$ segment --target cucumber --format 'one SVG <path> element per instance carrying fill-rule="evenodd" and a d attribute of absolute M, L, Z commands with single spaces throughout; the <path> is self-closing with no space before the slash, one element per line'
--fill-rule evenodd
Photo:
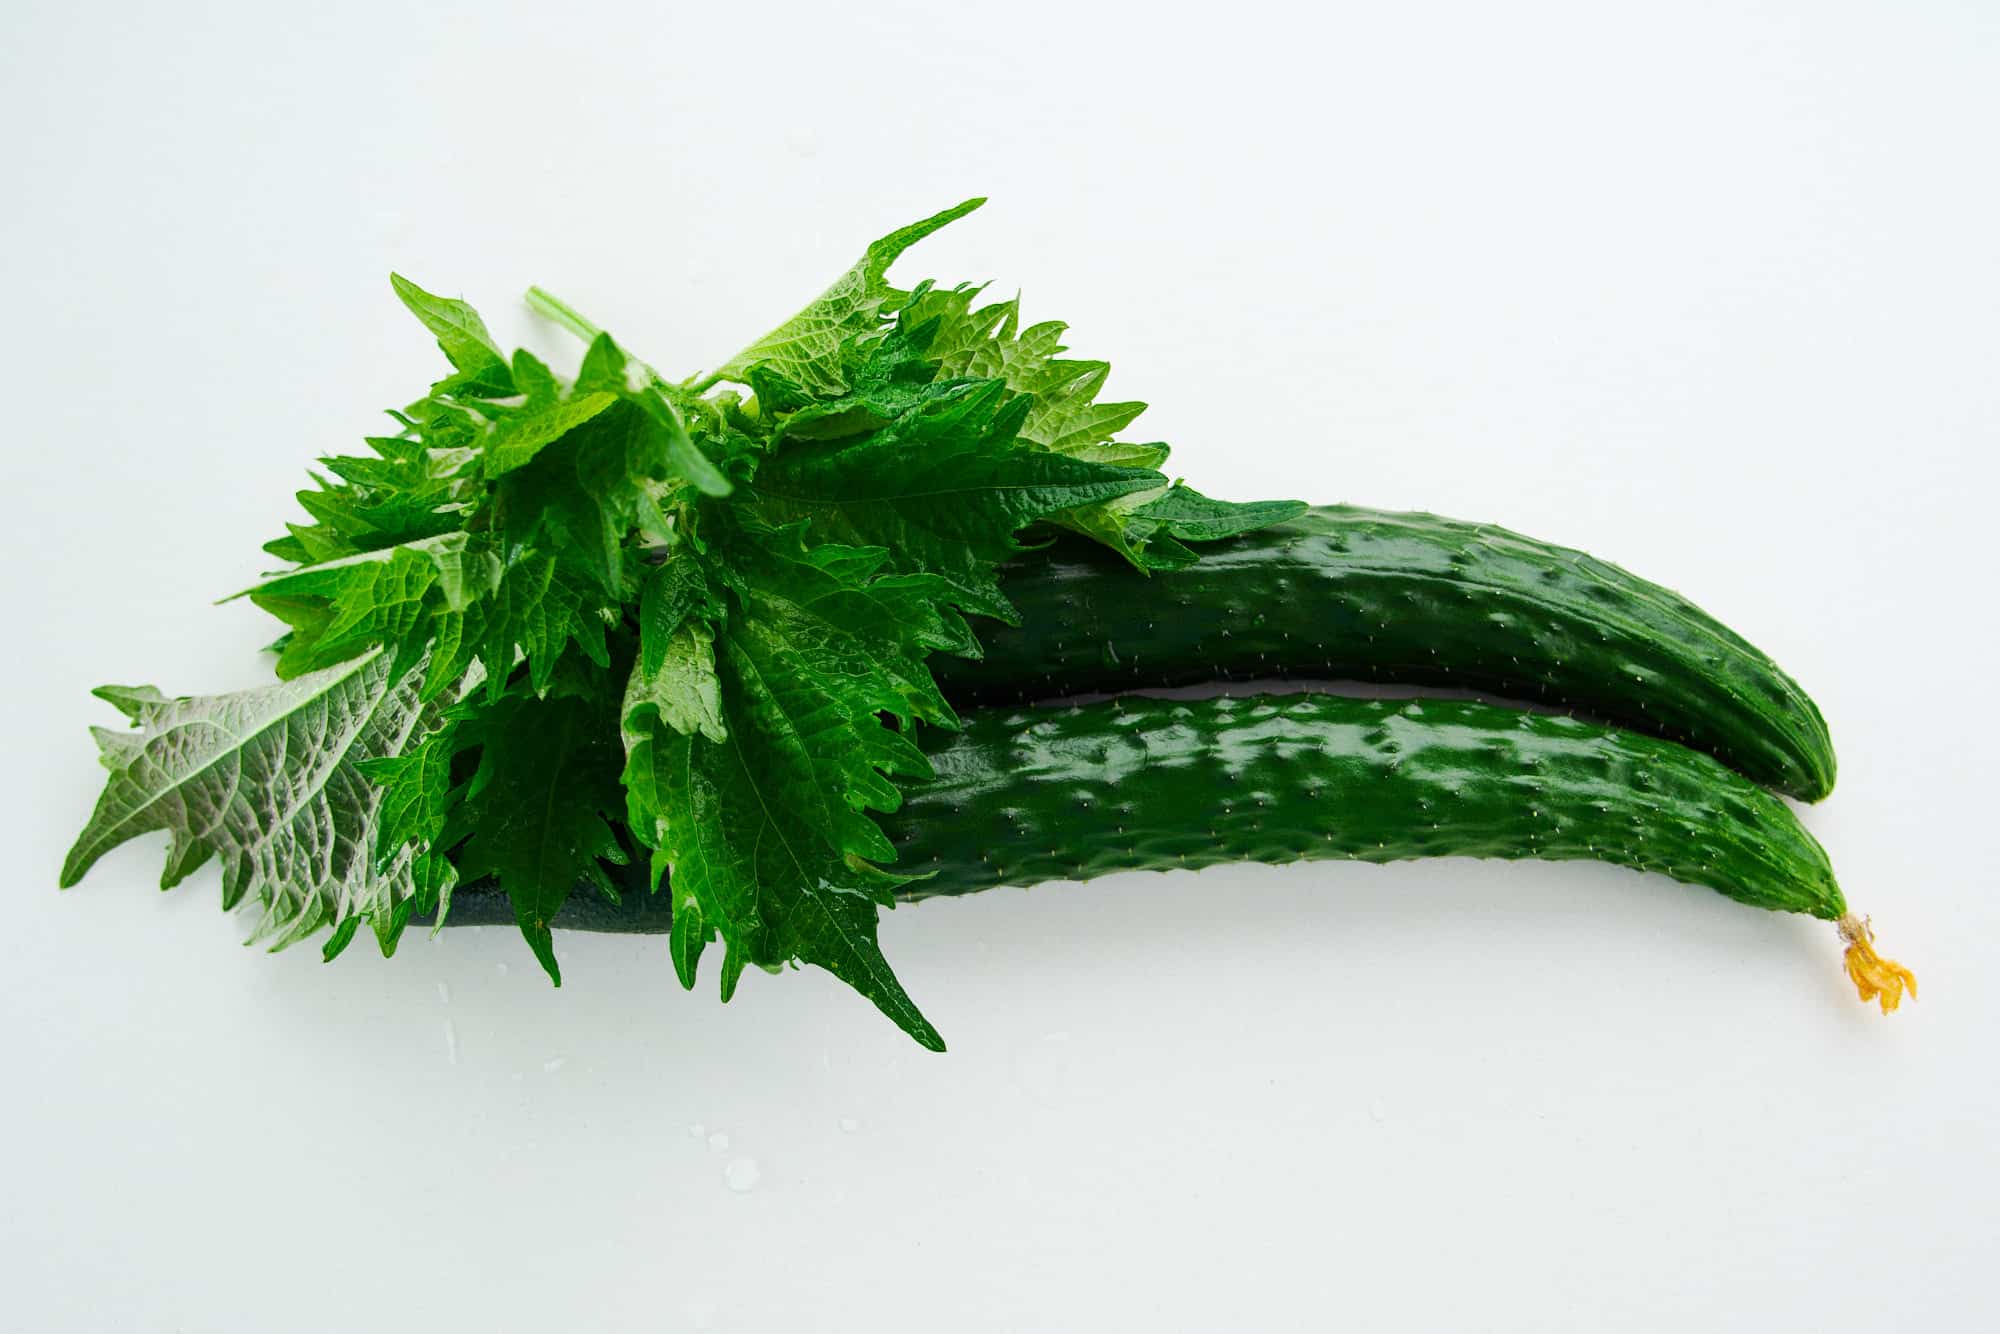
<path fill-rule="evenodd" d="M 1825 721 L 1807 694 L 1765 655 L 1681 597 L 1589 555 L 1491 527 L 1428 515 L 1328 505 L 1289 522 L 1205 547 L 1193 567 L 1147 578 L 1096 546 L 1064 539 L 1005 565 L 1003 587 L 1022 614 L 1018 628 L 982 621 L 983 661 L 933 657 L 932 670 L 957 705 L 1017 704 L 1076 694 L 1247 679 L 1342 679 L 1453 687 L 1565 709 L 1704 750 L 1759 783 L 1811 802 L 1831 792 L 1837 768 Z"/>
<path fill-rule="evenodd" d="M 904 806 L 881 821 L 899 854 L 895 869 L 931 877 L 904 887 L 907 900 L 1137 869 L 1195 868 L 1226 861 L 1391 860 L 1438 856 L 1600 860 L 1705 886 L 1753 906 L 1838 920 L 1847 911 L 1826 855 L 1784 802 L 1710 757 L 1660 739 L 1575 719 L 1467 701 L 1373 700 L 1307 694 L 1180 701 L 1125 698 L 1063 708 L 982 711 L 956 733 L 925 733 L 935 777 L 907 785 Z M 574 894 L 558 925 L 585 929 L 659 932 L 668 926 L 670 896 L 634 885 L 616 905 L 595 892 Z M 455 925 L 513 921 L 505 893 L 470 885 L 455 894 L 448 920 Z"/>

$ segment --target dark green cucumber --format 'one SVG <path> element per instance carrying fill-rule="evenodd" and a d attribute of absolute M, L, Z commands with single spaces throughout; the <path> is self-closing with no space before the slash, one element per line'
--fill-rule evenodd
<path fill-rule="evenodd" d="M 981 711 L 958 732 L 926 734 L 935 778 L 907 786 L 904 806 L 881 820 L 899 854 L 896 869 L 931 876 L 906 890 L 910 899 L 1052 880 L 1081 880 L 1115 871 L 1329 858 L 1383 861 L 1435 856 L 1600 860 L 1702 885 L 1754 906 L 1838 919 L 1846 910 L 1825 853 L 1784 802 L 1708 756 L 1667 741 L 1559 715 L 1535 714 L 1471 701 L 1375 700 L 1306 694 L 1190 701 L 1125 698 L 1065 708 Z M 557 924 L 597 930 L 665 930 L 670 896 L 633 888 L 618 906 L 580 888 Z M 448 921 L 461 924 L 513 921 L 505 894 L 471 886 L 455 895 Z"/>
<path fill-rule="evenodd" d="M 1204 547 L 1201 561 L 1185 570 L 1145 578 L 1096 545 L 1066 540 L 1008 563 L 1003 586 L 1022 614 L 1020 628 L 981 623 L 984 661 L 933 658 L 933 669 L 955 705 L 1016 704 L 1074 694 L 1248 679 L 1343 679 L 1454 687 L 1568 709 L 1705 750 L 1757 782 L 1802 799 L 1818 800 L 1834 786 L 1835 761 L 1825 722 L 1807 694 L 1764 654 L 1683 598 L 1589 555 L 1491 527 L 1432 516 L 1329 505 L 1288 523 Z"/>

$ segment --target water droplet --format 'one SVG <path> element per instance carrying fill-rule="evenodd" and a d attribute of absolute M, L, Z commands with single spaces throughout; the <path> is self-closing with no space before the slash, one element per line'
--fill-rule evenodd
<path fill-rule="evenodd" d="M 854 1117 L 842 1117 L 839 1121 L 839 1128 L 846 1133 L 854 1133 L 860 1128 L 860 1122 Z"/>
<path fill-rule="evenodd" d="M 740 1157 L 731 1161 L 724 1169 L 724 1179 L 729 1189 L 738 1193 L 743 1193 L 753 1190 L 761 1179 L 761 1172 L 755 1160 L 747 1157 Z"/>
<path fill-rule="evenodd" d="M 691 1138 L 698 1139 L 703 1139 L 706 1135 L 706 1126 L 702 1123 L 693 1123 L 688 1128 L 688 1132 Z"/>
<path fill-rule="evenodd" d="M 708 1136 L 708 1143 L 712 1152 L 725 1152 L 730 1146 L 730 1139 L 727 1134 L 719 1131 Z"/>
<path fill-rule="evenodd" d="M 503 961 L 496 963 L 497 973 L 502 976 L 508 975 L 510 971 L 510 965 Z"/>
<path fill-rule="evenodd" d="M 1379 1100 L 1370 1104 L 1369 1115 L 1373 1121 L 1380 1123 L 1386 1121 L 1386 1109 Z"/>
<path fill-rule="evenodd" d="M 567 1057 L 558 1055 L 545 1060 L 542 1064 L 542 1068 L 545 1073 L 553 1074 L 562 1069 L 567 1062 Z"/>
<path fill-rule="evenodd" d="M 449 985 L 444 981 L 440 980 L 436 984 L 437 993 L 441 1004 L 449 1005 L 451 1000 Z"/>
<path fill-rule="evenodd" d="M 454 1021 L 446 1020 L 444 1027 L 444 1032 L 448 1057 L 450 1064 L 456 1066 L 459 1062 L 460 1051 L 458 1034 Z"/>

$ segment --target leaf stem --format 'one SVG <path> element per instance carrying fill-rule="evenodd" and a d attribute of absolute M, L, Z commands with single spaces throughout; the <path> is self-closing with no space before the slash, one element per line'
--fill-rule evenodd
<path fill-rule="evenodd" d="M 531 286 L 525 294 L 525 302 L 533 311 L 555 322 L 585 342 L 592 342 L 601 334 L 602 330 L 563 301 L 539 286 Z"/>

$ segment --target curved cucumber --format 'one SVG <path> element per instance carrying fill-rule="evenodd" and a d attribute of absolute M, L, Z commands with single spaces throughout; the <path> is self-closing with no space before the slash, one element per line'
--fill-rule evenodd
<path fill-rule="evenodd" d="M 1328 505 L 1291 522 L 1204 547 L 1201 561 L 1184 570 L 1145 578 L 1093 545 L 1064 541 L 1008 563 L 1003 586 L 1022 614 L 1020 628 L 983 623 L 984 661 L 933 658 L 933 670 L 954 704 L 1016 704 L 1064 695 L 1235 679 L 1350 679 L 1455 687 L 1560 707 L 1706 750 L 1755 781 L 1808 801 L 1826 796 L 1834 784 L 1835 760 L 1824 719 L 1804 691 L 1760 651 L 1679 596 L 1588 555 L 1487 526 L 1431 516 Z"/>
<path fill-rule="evenodd" d="M 1577 720 L 1467 701 L 1377 700 L 1295 694 L 1180 702 L 1129 697 L 1067 708 L 978 712 L 960 732 L 926 734 L 936 777 L 907 787 L 904 807 L 881 822 L 899 852 L 896 869 L 932 876 L 907 888 L 908 899 L 1059 879 L 1080 880 L 1115 871 L 1329 858 L 1383 861 L 1432 856 L 1602 860 L 1702 885 L 1754 906 L 1839 919 L 1846 909 L 1825 853 L 1782 801 L 1705 755 L 1656 738 Z M 665 930 L 670 896 L 635 888 L 616 906 L 594 893 L 574 895 L 559 924 L 588 930 Z M 511 922 L 506 895 L 470 886 L 456 893 L 450 923 Z"/>

